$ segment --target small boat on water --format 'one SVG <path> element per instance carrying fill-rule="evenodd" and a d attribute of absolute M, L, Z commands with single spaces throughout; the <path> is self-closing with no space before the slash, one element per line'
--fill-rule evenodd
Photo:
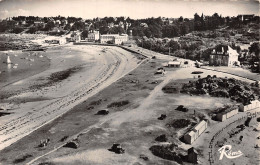
<path fill-rule="evenodd" d="M 7 56 L 7 64 L 11 64 L 12 63 L 9 56 Z"/>

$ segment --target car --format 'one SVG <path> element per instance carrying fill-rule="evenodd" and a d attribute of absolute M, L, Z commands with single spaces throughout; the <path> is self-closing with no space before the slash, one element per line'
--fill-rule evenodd
<path fill-rule="evenodd" d="M 95 114 L 98 115 L 105 115 L 109 114 L 109 111 L 106 109 L 104 109 L 99 111 Z"/>

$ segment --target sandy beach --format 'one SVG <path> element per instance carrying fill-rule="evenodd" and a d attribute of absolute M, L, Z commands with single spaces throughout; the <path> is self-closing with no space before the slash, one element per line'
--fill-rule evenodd
<path fill-rule="evenodd" d="M 22 74 L 10 81 L 14 81 L 14 83 L 5 84 L 1 90 L 4 95 L 1 100 L 1 106 L 7 109 L 9 115 L 5 115 L 1 120 L 1 149 L 7 146 L 45 124 L 49 122 L 68 111 L 72 107 L 85 100 L 127 73 L 137 66 L 138 60 L 128 52 L 116 47 L 106 48 L 108 47 L 92 46 L 59 46 L 48 49 L 47 52 L 42 52 L 43 59 L 50 60 L 50 64 L 44 64 L 48 66 L 45 68 L 38 65 L 42 70 L 35 73 L 26 73 L 29 77 L 21 79 Z M 61 76 L 68 76 L 64 79 L 51 81 L 49 77 L 53 74 L 56 76 L 62 74 Z M 71 72 L 70 68 L 74 68 L 73 73 L 66 73 Z M 16 61 L 15 57 L 12 61 Z M 17 69 L 19 71 L 19 64 Z"/>

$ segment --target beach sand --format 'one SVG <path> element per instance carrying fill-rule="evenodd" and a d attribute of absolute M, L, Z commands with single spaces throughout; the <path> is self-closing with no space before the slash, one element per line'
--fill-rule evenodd
<path fill-rule="evenodd" d="M 45 68 L 40 65 L 37 67 L 42 67 L 37 74 L 27 73 L 30 72 L 21 71 L 17 78 L 12 79 L 13 83 L 9 81 L 1 90 L 2 99 L 1 100 L 1 106 L 6 108 L 9 114 L 1 117 L 0 144 L 1 148 L 3 148 L 13 143 L 13 142 L 26 135 L 35 129 L 63 114 L 73 107 L 112 83 L 137 66 L 139 60 L 126 51 L 120 48 L 114 47 L 109 48 L 100 46 L 84 46 L 67 45 L 65 46 L 56 46 L 49 49 L 44 53 L 42 58 L 47 59 L 51 62 Z M 30 77 L 22 79 L 18 79 L 26 75 Z M 19 64 L 17 70 L 19 72 Z"/>

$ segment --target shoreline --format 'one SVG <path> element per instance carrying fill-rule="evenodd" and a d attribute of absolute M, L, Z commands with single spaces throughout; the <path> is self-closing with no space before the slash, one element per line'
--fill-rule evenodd
<path fill-rule="evenodd" d="M 117 69 L 117 68 L 114 68 L 114 67 L 116 67 L 116 66 L 110 64 L 108 65 L 111 69 L 103 68 L 104 71 L 107 71 L 103 73 L 104 75 L 101 75 L 101 77 L 99 78 L 100 80 L 95 80 L 92 83 L 95 83 L 95 84 L 100 81 L 101 82 L 101 84 L 100 83 L 97 84 L 98 86 L 96 86 L 94 84 L 92 85 L 90 84 L 90 87 L 88 87 L 85 89 L 83 91 L 87 89 L 88 92 L 88 88 L 92 89 L 91 88 L 99 88 L 99 89 L 95 89 L 95 92 L 92 92 L 92 90 L 90 90 L 89 92 L 94 93 L 92 95 L 98 92 L 98 91 L 100 91 L 101 88 L 104 88 L 105 86 L 108 86 L 108 82 L 109 82 L 110 85 L 112 82 L 116 81 L 118 78 L 122 77 L 122 74 L 117 73 L 117 76 L 116 75 L 114 75 L 113 71 L 114 72 L 113 70 L 115 69 L 115 71 L 118 70 L 117 72 L 120 71 L 120 72 L 123 72 L 121 71 L 123 68 L 122 68 L 121 67 Z M 85 95 L 87 96 L 87 95 L 90 95 L 83 92 L 84 93 L 80 92 L 81 90 L 77 92 L 75 91 L 72 93 L 73 97 L 77 97 L 75 98 L 75 101 L 72 101 L 73 105 L 77 105 L 75 104 L 77 102 L 78 105 L 78 101 L 76 101 L 76 100 L 82 100 L 82 98 L 79 97 L 81 97 L 84 96 L 84 99 L 83 100 L 87 99 L 89 96 L 88 97 L 85 97 Z M 57 116 L 55 118 L 57 118 L 58 116 L 60 116 L 69 110 L 69 109 L 73 107 L 69 106 L 70 108 L 68 108 L 68 110 L 62 110 L 62 111 L 65 111 L 62 113 L 58 115 L 54 115 Z M 102 76 L 105 76 L 105 75 L 108 76 L 109 79 L 110 79 L 107 83 L 106 80 L 108 78 Z M 114 78 L 110 78 L 110 76 L 112 76 L 112 75 L 118 77 L 115 79 L 115 77 Z M 39 125 L 42 126 L 43 124 L 46 124 L 46 122 L 43 123 Z M 65 106 L 65 104 L 64 104 L 60 107 Z M 105 84 L 102 84 L 103 82 L 106 82 Z M 39 127 L 33 129 L 34 131 L 36 129 Z M 116 58 L 118 58 L 119 61 L 119 57 L 117 57 L 115 56 Z M 58 101 L 58 102 L 56 101 L 58 104 L 60 101 Z M 7 122 L 11 124 L 11 121 L 10 122 Z M 98 87 L 99 85 L 101 85 L 100 87 Z M 129 71 L 126 72 L 127 74 Z M 114 58 L 113 56 L 110 56 Z M 105 57 L 105 58 L 108 58 L 108 57 Z M 52 118 L 52 121 L 54 118 Z M 3 144 L 2 147 L 4 147 Z M 67 108 L 68 106 L 66 105 Z M 110 61 L 109 63 L 111 63 Z M 119 63 L 117 65 L 119 65 Z M 74 104 L 73 102 L 75 102 Z M 27 119 L 28 117 L 26 117 Z M 50 121 L 49 119 L 48 121 Z M 4 126 L 5 128 L 6 126 Z M 1 132 L 3 132 L 2 130 Z M 20 134 L 19 136 L 21 136 Z M 116 59 L 113 59 L 116 60 Z M 64 108 L 61 108 L 64 109 Z M 36 110 L 39 111 L 39 110 Z M 29 134 L 29 133 L 26 133 Z"/>

